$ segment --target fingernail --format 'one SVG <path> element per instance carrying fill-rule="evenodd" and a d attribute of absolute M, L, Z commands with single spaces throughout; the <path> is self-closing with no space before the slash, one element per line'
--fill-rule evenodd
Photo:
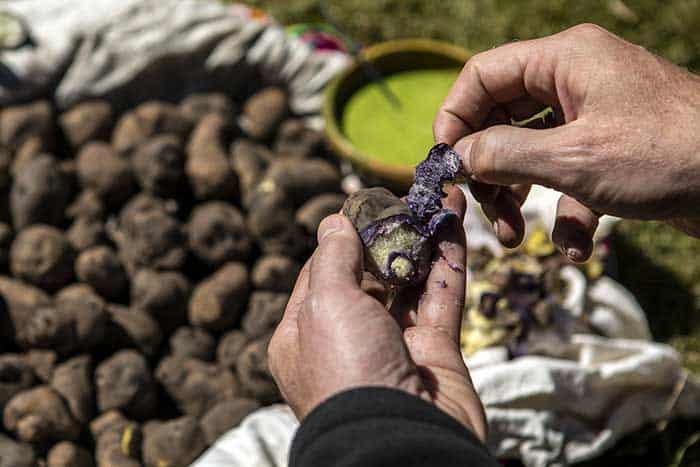
<path fill-rule="evenodd" d="M 497 238 L 499 235 L 499 224 L 498 220 L 497 220 L 493 222 L 493 229 Z"/>
<path fill-rule="evenodd" d="M 461 157 L 462 163 L 467 174 L 471 174 L 472 173 L 470 161 L 470 156 L 472 144 L 472 138 L 465 138 L 460 140 L 454 145 L 454 149 Z"/>
<path fill-rule="evenodd" d="M 325 238 L 332 234 L 343 230 L 343 221 L 341 215 L 335 214 L 325 218 L 321 223 L 318 230 L 317 236 L 319 244 Z"/>

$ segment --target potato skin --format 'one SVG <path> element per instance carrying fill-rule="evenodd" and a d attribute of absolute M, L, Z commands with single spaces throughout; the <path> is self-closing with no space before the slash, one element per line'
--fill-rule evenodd
<path fill-rule="evenodd" d="M 192 416 L 184 416 L 170 421 L 157 424 L 145 432 L 143 447 L 143 459 L 146 467 L 160 467 L 165 464 L 169 467 L 188 467 L 205 449 L 207 444 L 203 433 L 196 418 Z"/>
<path fill-rule="evenodd" d="M 245 417 L 260 407 L 259 403 L 253 399 L 239 398 L 224 401 L 219 403 L 210 409 L 202 418 L 200 424 L 206 440 L 208 444 L 214 444 L 218 438 L 231 429 L 239 425 Z"/>
<path fill-rule="evenodd" d="M 235 173 L 229 164 L 227 150 L 232 130 L 229 122 L 217 114 L 209 114 L 201 120 L 193 132 L 187 147 L 187 159 L 185 169 L 194 197 L 200 200 L 224 199 L 231 199 L 238 194 L 238 181 Z"/>
<path fill-rule="evenodd" d="M 5 406 L 3 417 L 4 424 L 7 429 L 15 433 L 20 440 L 40 446 L 45 446 L 53 441 L 76 440 L 80 433 L 80 426 L 73 418 L 60 395 L 54 390 L 48 386 L 39 386 L 16 394 Z"/>
<path fill-rule="evenodd" d="M 64 220 L 64 212 L 67 207 L 74 190 L 70 177 L 66 174 L 57 160 L 52 156 L 45 154 L 41 154 L 26 162 L 23 168 L 16 175 L 10 191 L 10 209 L 13 225 L 17 231 L 33 224 L 41 223 L 53 225 L 58 225 Z"/>
<path fill-rule="evenodd" d="M 176 403 L 181 412 L 188 415 L 201 416 L 219 402 L 235 397 L 238 392 L 238 384 L 233 374 L 229 369 L 193 358 L 170 356 L 162 359 L 155 373 L 156 378 L 170 396 Z"/>
<path fill-rule="evenodd" d="M 274 254 L 262 256 L 254 265 L 252 271 L 252 282 L 255 289 L 268 290 L 275 292 L 291 292 L 294 286 L 298 274 L 301 268 L 301 264 L 292 258 L 283 255 Z"/>
<path fill-rule="evenodd" d="M 249 273 L 245 264 L 236 262 L 229 262 L 195 287 L 189 305 L 189 320 L 192 325 L 215 331 L 222 330 L 236 322 L 244 309 L 248 297 L 249 285 Z"/>
<path fill-rule="evenodd" d="M 48 291 L 56 291 L 71 282 L 74 276 L 73 269 L 73 263 L 75 252 L 61 231 L 56 228 L 47 225 L 37 224 L 26 228 L 19 232 L 12 244 L 10 251 L 10 268 L 14 276 Z"/>
<path fill-rule="evenodd" d="M 210 267 L 217 267 L 228 261 L 246 261 L 251 254 L 253 245 L 252 239 L 249 233 L 242 212 L 232 205 L 221 201 L 213 201 L 198 205 L 192 212 L 188 228 L 188 235 L 190 250 L 202 261 Z"/>
<path fill-rule="evenodd" d="M 97 393 L 97 404 L 99 412 L 104 412 L 115 409 L 122 411 L 127 415 L 139 420 L 146 419 L 154 414 L 158 400 L 155 383 L 152 378 L 151 372 L 145 359 L 141 354 L 132 350 L 122 350 L 100 363 L 95 372 L 95 382 Z"/>
<path fill-rule="evenodd" d="M 57 444 L 52 447 L 47 456 L 47 467 L 94 467 L 95 464 L 92 455 L 84 448 L 72 442 L 65 441 Z"/>

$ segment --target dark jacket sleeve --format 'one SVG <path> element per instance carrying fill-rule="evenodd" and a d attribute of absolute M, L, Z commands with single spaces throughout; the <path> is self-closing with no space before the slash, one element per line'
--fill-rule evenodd
<path fill-rule="evenodd" d="M 457 421 L 427 402 L 402 391 L 383 388 L 360 388 L 341 393 L 329 399 L 313 410 L 302 423 L 293 442 L 290 455 L 289 467 L 419 467 L 438 466 L 442 467 L 497 466 L 497 462 L 491 457 L 486 448 L 473 434 Z"/>

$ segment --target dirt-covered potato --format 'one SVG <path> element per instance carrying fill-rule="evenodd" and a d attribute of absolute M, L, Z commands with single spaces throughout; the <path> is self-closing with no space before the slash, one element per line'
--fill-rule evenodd
<path fill-rule="evenodd" d="M 95 372 L 95 381 L 97 397 L 97 405 L 100 412 L 104 412 L 114 409 L 119 410 L 128 416 L 138 420 L 147 419 L 155 413 L 158 401 L 156 386 L 145 358 L 138 352 L 131 350 L 122 350 L 100 363 Z"/>
<path fill-rule="evenodd" d="M 173 214 L 177 206 L 161 200 L 143 195 L 138 195 L 128 202 L 121 211 L 118 224 L 108 224 L 108 232 L 113 241 L 118 245 L 120 257 L 128 272 L 132 274 L 138 269 L 143 268 L 166 269 L 176 269 L 183 265 L 187 255 L 185 230 Z"/>
<path fill-rule="evenodd" d="M 274 145 L 274 151 L 282 157 L 287 157 L 304 158 L 317 156 L 323 144 L 323 134 L 308 127 L 302 119 L 287 119 L 280 125 Z"/>
<path fill-rule="evenodd" d="M 31 349 L 23 356 L 28 365 L 33 369 L 34 373 L 39 380 L 44 383 L 49 384 L 53 374 L 54 369 L 59 359 L 58 355 L 55 351 L 51 350 Z"/>
<path fill-rule="evenodd" d="M 55 367 L 51 380 L 51 387 L 59 393 L 64 399 L 74 419 L 85 426 L 93 417 L 94 413 L 94 390 L 92 382 L 92 360 L 90 355 L 82 355 L 70 359 Z"/>
<path fill-rule="evenodd" d="M 9 341 L 14 340 L 21 331 L 26 321 L 36 307 L 49 305 L 51 300 L 45 292 L 38 288 L 6 276 L 0 276 L 0 296 L 5 307 L 0 308 L 0 342 Z"/>
<path fill-rule="evenodd" d="M 143 438 L 141 427 L 136 423 L 127 419 L 118 411 L 112 410 L 105 413 L 94 419 L 90 424 L 90 431 L 95 442 L 95 457 L 97 461 L 98 467 L 143 467 L 140 461 L 141 453 L 141 446 Z"/>
<path fill-rule="evenodd" d="M 208 444 L 214 444 L 218 438 L 231 429 L 239 425 L 245 417 L 260 407 L 259 403 L 252 399 L 240 398 L 236 398 L 220 402 L 209 410 L 202 418 L 200 424 L 206 440 Z"/>
<path fill-rule="evenodd" d="M 315 235 L 322 220 L 326 217 L 339 212 L 343 206 L 346 196 L 340 194 L 328 193 L 316 196 L 310 199 L 306 202 L 297 210 L 295 218 L 296 222 L 304 227 L 308 234 Z"/>
<path fill-rule="evenodd" d="M 193 358 L 183 358 L 175 356 L 169 356 L 162 359 L 155 372 L 156 378 L 170 396 L 176 403 L 181 412 L 188 415 L 201 416 L 219 402 L 236 397 L 238 390 L 238 385 L 232 372 L 227 368 Z"/>
<path fill-rule="evenodd" d="M 73 277 L 73 271 L 74 251 L 62 232 L 56 228 L 46 225 L 37 224 L 23 229 L 13 241 L 10 251 L 10 269 L 14 276 L 20 279 L 49 291 L 54 291 L 59 289 L 72 281 Z"/>
<path fill-rule="evenodd" d="M 267 354 L 267 350 L 271 336 L 269 335 L 257 339 L 249 343 L 243 350 L 239 356 L 236 363 L 236 371 L 241 389 L 242 395 L 251 397 L 259 401 L 263 404 L 269 404 L 280 400 L 280 395 L 276 385 L 269 371 Z"/>
<path fill-rule="evenodd" d="M 74 443 L 67 441 L 63 441 L 53 446 L 47 454 L 46 467 L 94 467 L 95 463 L 91 453 L 84 448 Z"/>
<path fill-rule="evenodd" d="M 16 152 L 22 150 L 22 145 L 33 137 L 38 138 L 46 149 L 51 149 L 54 139 L 53 113 L 49 101 L 40 100 L 27 104 L 7 107 L 0 112 L 0 145 Z"/>
<path fill-rule="evenodd" d="M 93 190 L 87 189 L 81 191 L 72 203 L 68 207 L 66 210 L 67 217 L 73 219 L 83 218 L 93 220 L 102 220 L 103 217 L 106 211 L 106 207 L 103 201 L 100 197 L 98 193 Z"/>
<path fill-rule="evenodd" d="M 37 467 L 37 460 L 33 449 L 31 445 L 17 442 L 11 438 L 0 433 L 0 467 Z"/>
<path fill-rule="evenodd" d="M 15 177 L 10 193 L 10 208 L 13 225 L 17 231 L 31 224 L 41 223 L 55 225 L 60 224 L 64 218 L 64 212 L 69 202 L 73 192 L 73 186 L 70 179 L 55 158 L 49 155 L 41 154 L 26 163 L 22 170 Z"/>
<path fill-rule="evenodd" d="M 228 160 L 227 150 L 233 131 L 229 121 L 216 114 L 209 114 L 201 120 L 193 132 L 187 146 L 187 159 L 185 169 L 194 196 L 200 200 L 223 199 L 232 199 L 238 194 L 238 179 Z"/>
<path fill-rule="evenodd" d="M 282 255 L 273 254 L 262 256 L 254 265 L 252 271 L 252 281 L 254 289 L 267 290 L 277 292 L 291 292 L 294 286 L 298 274 L 301 268 L 301 264 L 289 257 Z"/>
<path fill-rule="evenodd" d="M 197 122 L 209 114 L 214 113 L 219 115 L 228 120 L 233 121 L 236 111 L 236 106 L 229 97 L 222 93 L 194 93 L 184 98 L 180 103 L 179 108 L 182 114 L 193 122 Z"/>
<path fill-rule="evenodd" d="M 301 227 L 294 222 L 294 211 L 290 200 L 283 192 L 276 190 L 265 192 L 257 187 L 250 204 L 256 207 L 248 210 L 246 221 L 248 228 L 256 243 L 265 254 L 285 254 L 293 257 L 297 257 L 306 252 L 309 246 L 309 239 Z M 269 215 L 272 211 L 275 215 Z"/>
<path fill-rule="evenodd" d="M 66 232 L 66 237 L 69 242 L 75 251 L 80 252 L 97 246 L 104 242 L 106 238 L 105 224 L 100 220 L 87 218 L 88 217 L 78 217 L 71 225 Z"/>
<path fill-rule="evenodd" d="M 37 387 L 18 393 L 6 404 L 3 415 L 4 426 L 16 435 L 19 440 L 33 444 L 44 446 L 52 442 L 77 439 L 81 431 L 80 426 L 73 418 L 61 395 L 48 386 L 37 386 Z"/>
<path fill-rule="evenodd" d="M 98 140 L 104 141 L 108 140 L 114 124 L 114 115 L 112 106 L 108 101 L 102 100 L 93 100 L 84 102 L 61 114 L 59 118 L 59 124 L 67 141 L 73 149 L 78 149 L 89 141 Z"/>
<path fill-rule="evenodd" d="M 27 348 L 53 349 L 62 355 L 70 355 L 80 350 L 89 350 L 101 343 L 105 336 L 107 328 L 108 317 L 102 304 L 94 301 L 72 300 L 66 299 L 57 302 L 53 305 L 39 306 L 25 316 L 16 319 L 17 335 L 17 342 Z"/>
<path fill-rule="evenodd" d="M 244 104 L 243 108 L 243 112 L 239 121 L 240 126 L 246 133 L 250 137 L 257 140 L 266 140 L 273 137 L 280 123 L 287 115 L 289 111 L 287 93 L 282 89 L 278 87 L 268 87 L 251 96 Z"/>
<path fill-rule="evenodd" d="M 134 308 L 129 308 L 119 305 L 111 304 L 107 306 L 107 310 L 111 319 L 111 325 L 109 330 L 111 338 L 118 347 L 136 348 L 148 356 L 154 356 L 160 348 L 163 338 L 162 331 L 156 320 L 150 315 L 142 310 Z"/>
<path fill-rule="evenodd" d="M 133 110 L 125 113 L 119 120 L 112 135 L 112 145 L 119 151 L 125 151 L 133 148 L 155 135 L 167 133 L 177 135 L 180 139 L 184 140 L 190 132 L 192 125 L 190 119 L 183 115 L 177 107 L 169 103 L 158 101 L 148 101 L 138 106 Z"/>
<path fill-rule="evenodd" d="M 75 265 L 75 271 L 78 279 L 83 282 L 89 285 L 100 295 L 106 299 L 116 300 L 124 295 L 129 285 L 128 277 L 122 265 L 116 252 L 111 248 L 107 246 L 96 246 L 82 252 L 77 258 Z"/>
<path fill-rule="evenodd" d="M 252 339 L 270 333 L 277 325 L 281 320 L 289 297 L 289 293 L 283 293 L 267 291 L 256 291 L 251 294 L 246 312 L 243 317 L 242 322 L 242 328 L 248 337 Z"/>
<path fill-rule="evenodd" d="M 118 207 L 129 198 L 135 188 L 134 177 L 131 166 L 127 158 L 117 153 L 109 144 L 101 142 L 90 142 L 81 149 L 77 156 L 77 174 L 82 188 L 94 191 L 109 207 Z"/>
<path fill-rule="evenodd" d="M 165 422 L 156 424 L 144 433 L 143 452 L 143 459 L 146 467 L 187 467 L 206 449 L 207 444 L 196 417 L 190 416 L 185 416 Z"/>
<path fill-rule="evenodd" d="M 242 205 L 249 209 L 251 205 L 251 200 L 254 195 L 255 189 L 262 178 L 270 162 L 276 157 L 266 146 L 256 143 L 251 140 L 244 138 L 237 138 L 231 146 L 230 155 L 230 163 L 238 177 L 240 187 L 239 188 L 241 195 Z"/>
<path fill-rule="evenodd" d="M 223 266 L 207 279 L 199 283 L 194 290 L 189 305 L 189 320 L 192 325 L 212 330 L 222 330 L 236 322 L 243 310 L 248 297 L 249 285 L 249 276 L 247 267 L 243 263 L 231 262 Z"/>
<path fill-rule="evenodd" d="M 169 342 L 171 354 L 178 357 L 187 358 L 195 358 L 204 361 L 209 361 L 213 360 L 216 348 L 216 341 L 213 336 L 203 329 L 189 326 L 184 326 L 177 329 L 172 335 Z"/>
<path fill-rule="evenodd" d="M 89 285 L 84 283 L 73 283 L 59 290 L 54 296 L 55 303 L 57 304 L 63 301 L 76 301 L 91 302 L 98 306 L 103 307 L 107 304 L 104 299 L 98 295 L 96 291 Z"/>
<path fill-rule="evenodd" d="M 191 215 L 188 227 L 188 237 L 190 249 L 202 262 L 212 267 L 217 267 L 228 261 L 245 261 L 250 256 L 253 244 L 242 213 L 234 206 L 222 201 L 212 201 L 196 206 Z"/>
<path fill-rule="evenodd" d="M 157 271 L 149 269 L 141 269 L 133 276 L 131 286 L 131 306 L 136 309 L 144 310 L 158 320 L 164 332 L 169 332 L 186 322 L 187 318 L 187 306 L 191 289 L 190 283 L 185 276 L 178 272 L 172 271 Z"/>
<path fill-rule="evenodd" d="M 36 380 L 34 371 L 31 365 L 21 355 L 15 354 L 4 354 L 0 356 L 0 410 L 1 412 L 5 405 L 15 394 L 32 387 Z"/>
<path fill-rule="evenodd" d="M 239 356 L 247 344 L 249 340 L 245 334 L 239 330 L 231 330 L 220 338 L 216 352 L 218 365 L 231 369 L 234 369 Z"/>
<path fill-rule="evenodd" d="M 303 159 L 285 158 L 280 158 L 271 163 L 256 190 L 261 193 L 283 192 L 296 205 L 300 205 L 315 196 L 325 193 L 341 193 L 340 185 L 341 179 L 339 169 L 326 160 L 318 158 Z M 251 205 L 250 209 L 255 210 L 257 206 Z"/>
<path fill-rule="evenodd" d="M 132 162 L 136 178 L 144 191 L 154 196 L 167 197 L 174 197 L 178 194 L 178 190 L 184 177 L 185 156 L 180 139 L 174 135 L 160 135 L 152 138 L 139 145 L 132 157 Z"/>

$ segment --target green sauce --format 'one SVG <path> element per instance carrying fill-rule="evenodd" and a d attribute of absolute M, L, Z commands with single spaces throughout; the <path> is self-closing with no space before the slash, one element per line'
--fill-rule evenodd
<path fill-rule="evenodd" d="M 361 88 L 349 99 L 343 112 L 342 121 L 343 132 L 361 154 L 393 164 L 414 165 L 420 162 L 434 142 L 432 132 L 432 122 L 439 107 L 459 73 L 457 69 L 428 69 L 395 73 L 384 78 L 386 83 L 402 104 L 400 108 L 394 106 L 382 93 L 377 84 L 369 84 Z"/>

